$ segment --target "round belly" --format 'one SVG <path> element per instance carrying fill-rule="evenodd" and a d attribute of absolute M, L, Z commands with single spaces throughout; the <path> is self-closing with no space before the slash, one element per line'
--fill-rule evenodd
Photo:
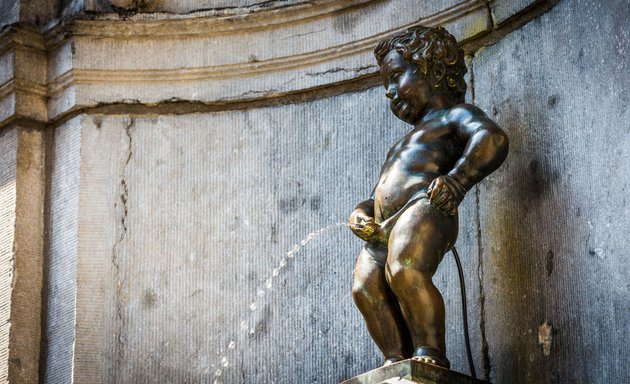
<path fill-rule="evenodd" d="M 401 175 L 389 174 L 385 177 L 381 176 L 374 193 L 375 207 L 375 218 L 377 222 L 384 220 L 396 212 L 406 204 L 412 196 L 420 191 L 426 191 L 433 180 L 438 175 L 431 173 L 422 172 L 422 173 L 411 175 Z"/>

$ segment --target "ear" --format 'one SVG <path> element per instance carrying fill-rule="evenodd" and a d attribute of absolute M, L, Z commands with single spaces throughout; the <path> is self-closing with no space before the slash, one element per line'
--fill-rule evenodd
<path fill-rule="evenodd" d="M 440 82 L 443 78 L 445 74 L 445 67 L 443 63 L 435 63 L 432 68 L 433 83 L 436 84 Z"/>
<path fill-rule="evenodd" d="M 456 88 L 457 84 L 457 80 L 453 77 L 451 76 L 447 76 L 446 81 L 447 84 L 449 88 L 453 89 Z"/>
<path fill-rule="evenodd" d="M 434 63 L 432 67 L 431 68 L 431 79 L 432 87 L 437 90 L 438 89 L 442 88 L 442 81 L 445 75 L 445 68 L 443 64 L 444 63 Z"/>

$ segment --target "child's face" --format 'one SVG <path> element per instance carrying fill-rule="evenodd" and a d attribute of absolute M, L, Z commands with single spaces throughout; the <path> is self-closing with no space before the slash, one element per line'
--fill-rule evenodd
<path fill-rule="evenodd" d="M 432 95 L 431 85 L 423 76 L 419 74 L 416 67 L 404 60 L 401 54 L 392 49 L 385 57 L 381 65 L 380 72 L 386 91 L 386 96 L 391 100 L 390 104 L 390 108 L 395 115 L 402 120 L 411 124 L 415 124 L 426 114 Z"/>

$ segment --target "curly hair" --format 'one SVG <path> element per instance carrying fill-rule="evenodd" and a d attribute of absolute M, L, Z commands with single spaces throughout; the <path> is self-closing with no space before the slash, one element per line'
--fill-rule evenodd
<path fill-rule="evenodd" d="M 395 50 L 402 55 L 404 60 L 414 65 L 426 79 L 430 81 L 434 89 L 444 91 L 457 102 L 463 102 L 466 91 L 466 83 L 463 78 L 467 70 L 464 60 L 464 53 L 453 36 L 443 27 L 430 28 L 421 26 L 415 26 L 395 36 L 388 40 L 381 41 L 374 50 L 375 57 L 380 67 L 384 58 L 390 51 Z"/>

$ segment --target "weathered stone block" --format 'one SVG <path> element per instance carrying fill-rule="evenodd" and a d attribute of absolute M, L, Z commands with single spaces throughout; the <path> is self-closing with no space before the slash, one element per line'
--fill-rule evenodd
<path fill-rule="evenodd" d="M 440 367 L 420 362 L 414 359 L 406 360 L 373 370 L 357 376 L 353 378 L 342 382 L 341 384 L 445 384 L 488 384 L 488 382 L 474 379 L 472 377 Z"/>

